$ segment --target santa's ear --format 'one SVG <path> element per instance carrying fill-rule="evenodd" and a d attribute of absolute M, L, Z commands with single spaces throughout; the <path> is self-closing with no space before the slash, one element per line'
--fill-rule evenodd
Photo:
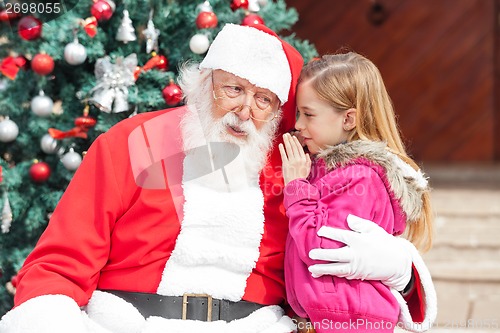
<path fill-rule="evenodd" d="M 344 122 L 343 124 L 344 130 L 349 131 L 355 128 L 356 127 L 357 111 L 355 108 L 351 108 L 347 110 L 346 111 L 344 115 Z"/>

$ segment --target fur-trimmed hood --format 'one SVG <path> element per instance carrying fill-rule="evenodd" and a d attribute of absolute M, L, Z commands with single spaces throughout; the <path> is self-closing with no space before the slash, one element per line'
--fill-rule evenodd
<path fill-rule="evenodd" d="M 385 171 L 388 183 L 395 197 L 398 201 L 407 218 L 407 222 L 414 222 L 420 217 L 423 205 L 422 196 L 424 192 L 429 190 L 427 178 L 420 170 L 416 170 L 398 156 L 387 149 L 387 145 L 383 142 L 357 140 L 351 142 L 336 145 L 323 150 L 318 156 L 324 160 L 327 168 L 332 169 L 358 163 L 363 160 L 380 165 Z"/>

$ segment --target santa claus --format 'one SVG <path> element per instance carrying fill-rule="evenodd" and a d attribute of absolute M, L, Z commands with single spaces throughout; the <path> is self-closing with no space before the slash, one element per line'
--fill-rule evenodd
<path fill-rule="evenodd" d="M 284 311 L 286 307 L 283 268 L 284 249 L 288 225 L 282 205 L 282 186 L 279 152 L 274 148 L 281 134 L 293 127 L 295 118 L 294 89 L 303 61 L 297 51 L 265 26 L 241 26 L 229 24 L 220 31 L 202 63 L 187 65 L 181 69 L 180 83 L 186 97 L 186 105 L 179 108 L 141 114 L 121 122 L 96 139 L 56 208 L 46 230 L 16 278 L 15 307 L 0 320 L 0 332 L 46 332 L 142 332 L 292 332 L 295 324 Z M 408 302 L 414 319 L 422 321 L 433 299 L 421 294 L 418 281 Z M 395 279 L 408 283 L 411 275 L 411 258 L 407 270 L 384 273 L 388 284 Z M 407 252 L 407 259 L 415 255 L 403 248 L 392 248 L 390 252 Z M 414 276 L 429 276 L 424 266 Z M 385 280 L 367 271 L 364 276 Z"/>

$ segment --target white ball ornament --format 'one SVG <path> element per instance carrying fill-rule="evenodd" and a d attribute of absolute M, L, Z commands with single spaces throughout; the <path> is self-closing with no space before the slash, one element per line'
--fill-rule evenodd
<path fill-rule="evenodd" d="M 45 134 L 41 139 L 40 142 L 40 146 L 43 152 L 47 154 L 52 154 L 56 153 L 59 148 L 59 142 L 51 136 L 49 134 Z"/>
<path fill-rule="evenodd" d="M 16 123 L 11 120 L 7 117 L 2 121 L 0 121 L 0 142 L 5 142 L 3 143 L 14 141 L 17 137 L 19 133 L 19 129 Z"/>
<path fill-rule="evenodd" d="M 207 36 L 203 34 L 195 34 L 191 39 L 189 43 L 189 46 L 192 52 L 196 54 L 201 54 L 205 53 L 208 49 L 210 45 L 210 42 Z"/>
<path fill-rule="evenodd" d="M 71 65 L 79 65 L 85 62 L 87 55 L 86 48 L 75 39 L 73 42 L 66 45 L 64 51 L 64 57 L 67 63 Z"/>
<path fill-rule="evenodd" d="M 260 5 L 258 1 L 259 0 L 249 0 L 248 3 L 249 3 L 248 10 L 255 13 L 260 11 Z"/>
<path fill-rule="evenodd" d="M 62 156 L 61 161 L 67 170 L 74 171 L 78 168 L 82 161 L 82 159 L 81 155 L 76 152 L 75 152 L 73 148 L 70 148 L 70 151 Z"/>
<path fill-rule="evenodd" d="M 33 98 L 31 102 L 31 108 L 32 112 L 41 117 L 47 117 L 51 115 L 52 113 L 54 104 L 51 98 L 47 96 L 46 97 L 42 90 L 39 95 Z"/>
<path fill-rule="evenodd" d="M 7 79 L 0 79 L 0 91 L 2 91 L 6 90 L 8 86 L 8 82 Z"/>

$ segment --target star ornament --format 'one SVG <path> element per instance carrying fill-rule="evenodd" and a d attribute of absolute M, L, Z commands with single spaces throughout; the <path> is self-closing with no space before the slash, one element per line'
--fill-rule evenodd
<path fill-rule="evenodd" d="M 149 19 L 147 25 L 146 29 L 143 32 L 143 34 L 146 38 L 146 52 L 150 54 L 153 50 L 154 51 L 158 52 L 158 39 L 160 34 L 160 30 L 155 28 L 154 24 L 152 19 Z"/>

